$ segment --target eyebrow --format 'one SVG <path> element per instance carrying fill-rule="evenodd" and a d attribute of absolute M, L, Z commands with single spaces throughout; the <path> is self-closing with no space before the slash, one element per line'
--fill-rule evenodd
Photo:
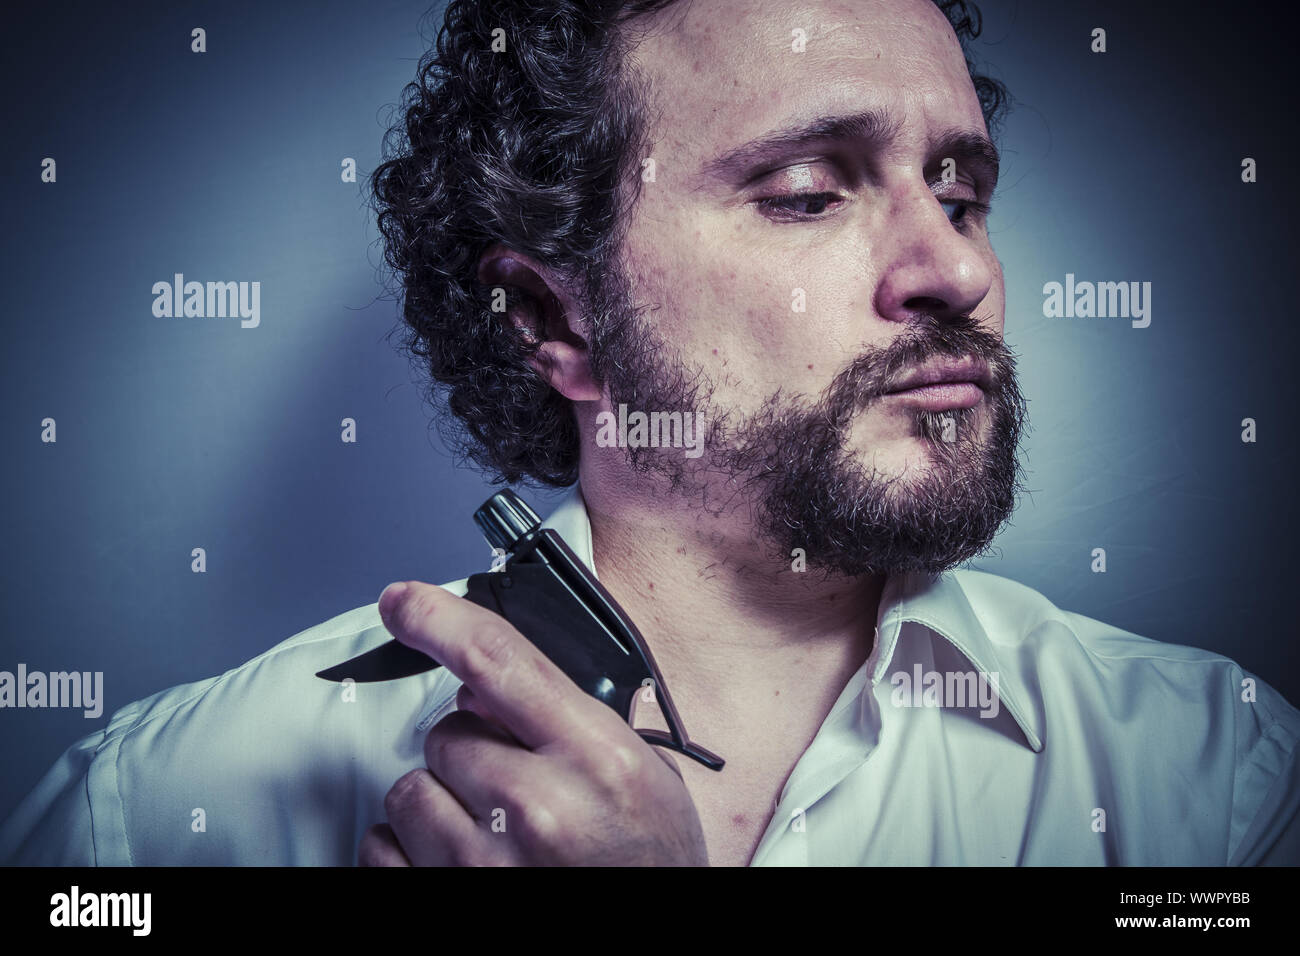
<path fill-rule="evenodd" d="M 1000 169 L 1000 153 L 990 138 L 982 132 L 973 130 L 954 130 L 942 134 L 930 144 L 931 155 L 957 160 L 958 166 L 974 167 L 988 182 L 988 188 L 990 192 L 996 187 Z"/>
<path fill-rule="evenodd" d="M 736 179 L 768 162 L 800 149 L 832 141 L 854 141 L 883 144 L 896 138 L 902 126 L 900 119 L 880 110 L 868 110 L 854 113 L 821 116 L 808 123 L 774 130 L 727 151 L 707 162 L 703 167 L 706 174 L 725 179 Z M 975 167 L 989 182 L 990 191 L 996 184 L 1000 161 L 998 149 L 983 132 L 971 129 L 956 129 L 943 132 L 928 145 L 931 156 L 956 159 L 960 165 Z"/>

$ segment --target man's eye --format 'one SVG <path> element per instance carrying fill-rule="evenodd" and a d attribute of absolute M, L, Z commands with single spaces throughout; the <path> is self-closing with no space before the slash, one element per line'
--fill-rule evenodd
<path fill-rule="evenodd" d="M 991 208 L 989 204 L 971 200 L 940 200 L 940 204 L 944 208 L 950 222 L 959 227 L 967 225 L 988 215 Z"/>
<path fill-rule="evenodd" d="M 779 216 L 796 219 L 805 218 L 817 218 L 825 214 L 832 205 L 842 202 L 842 198 L 837 193 L 827 192 L 805 193 L 771 197 L 757 201 L 761 208 L 774 212 Z"/>

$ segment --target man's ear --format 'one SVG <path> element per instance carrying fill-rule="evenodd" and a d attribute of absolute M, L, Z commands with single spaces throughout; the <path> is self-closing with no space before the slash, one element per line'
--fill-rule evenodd
<path fill-rule="evenodd" d="M 541 343 L 531 361 L 534 368 L 560 393 L 574 401 L 598 400 L 603 393 L 592 377 L 587 343 L 575 328 L 580 305 L 557 275 L 529 257 L 498 244 L 485 251 L 479 260 L 478 279 L 482 285 L 516 290 L 516 294 L 507 299 L 510 304 L 501 316 L 533 340 Z"/>

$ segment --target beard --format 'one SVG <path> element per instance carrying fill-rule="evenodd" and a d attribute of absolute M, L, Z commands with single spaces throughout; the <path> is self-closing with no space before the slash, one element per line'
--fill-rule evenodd
<path fill-rule="evenodd" d="M 593 302 L 591 361 L 596 378 L 608 387 L 612 404 L 645 411 L 692 412 L 705 424 L 703 456 L 689 461 L 680 450 L 628 446 L 626 458 L 633 473 L 662 480 L 675 494 L 699 495 L 702 507 L 715 514 L 733 505 L 739 492 L 771 557 L 785 564 L 801 549 L 810 570 L 848 576 L 917 572 L 937 573 L 988 552 L 997 533 L 1014 510 L 1022 473 L 1018 450 L 1027 407 L 1017 382 L 1014 352 L 973 317 L 919 315 L 887 346 L 866 349 L 839 372 L 816 402 L 776 390 L 753 413 L 714 404 L 715 384 L 702 367 L 686 363 L 635 305 L 623 270 L 606 270 L 589 301 Z M 927 465 L 905 475 L 889 475 L 865 466 L 862 453 L 847 447 L 852 424 L 894 387 L 898 374 L 939 356 L 978 359 L 987 365 L 992 379 L 982 402 L 973 407 L 935 412 L 914 408 L 912 426 L 926 449 Z"/>

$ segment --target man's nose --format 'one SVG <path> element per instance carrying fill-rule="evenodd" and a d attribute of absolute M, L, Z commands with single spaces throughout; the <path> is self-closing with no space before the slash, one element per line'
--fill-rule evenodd
<path fill-rule="evenodd" d="M 875 307 L 879 316 L 896 321 L 907 321 L 921 314 L 930 314 L 941 320 L 969 313 L 986 297 L 994 280 L 993 272 L 976 241 L 960 232 L 928 187 L 918 184 L 892 202 L 886 227 L 891 238 L 884 249 L 887 265 L 877 288 Z"/>

